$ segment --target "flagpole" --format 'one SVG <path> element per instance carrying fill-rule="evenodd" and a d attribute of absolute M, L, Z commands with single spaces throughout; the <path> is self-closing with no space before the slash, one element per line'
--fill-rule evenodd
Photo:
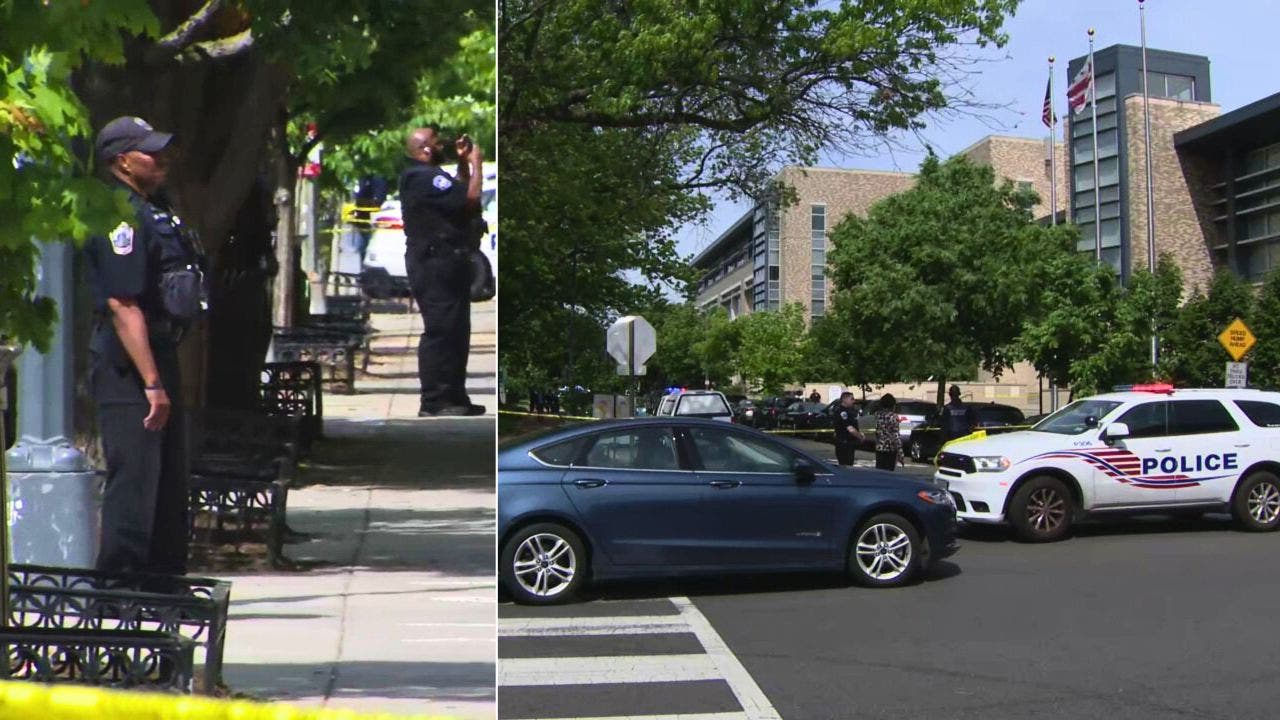
<path fill-rule="evenodd" d="M 1051 165 L 1051 225 L 1056 226 L 1057 212 L 1057 181 L 1056 158 L 1056 117 L 1051 103 L 1049 112 L 1050 122 L 1050 138 L 1049 150 Z M 1053 92 L 1053 72 L 1055 59 L 1052 55 L 1049 59 L 1049 97 L 1052 104 Z"/>
<path fill-rule="evenodd" d="M 1050 105 L 1049 111 L 1050 125 L 1050 137 L 1049 150 L 1051 165 L 1050 189 L 1051 193 L 1051 226 L 1056 226 L 1057 214 L 1057 180 L 1056 157 L 1056 115 L 1053 110 L 1053 73 L 1055 57 L 1049 56 L 1049 89 L 1048 93 Z M 1056 383 L 1051 380 L 1050 387 L 1051 396 L 1050 405 L 1051 411 L 1056 411 L 1058 407 L 1058 395 Z M 1040 400 L 1043 402 L 1043 395 Z"/>
<path fill-rule="evenodd" d="M 1095 203 L 1095 260 L 1101 262 L 1102 254 L 1100 203 L 1099 169 L 1096 97 L 1097 70 L 1094 61 L 1094 29 L 1089 27 L 1089 57 L 1088 61 L 1090 70 L 1089 92 L 1092 115 L 1093 172 Z"/>
<path fill-rule="evenodd" d="M 1147 244 L 1149 271 L 1155 273 L 1156 267 L 1155 229 L 1154 224 L 1153 165 L 1151 142 L 1151 129 L 1149 107 L 1147 49 L 1145 26 L 1145 9 L 1144 0 L 1138 0 L 1140 13 L 1143 103 L 1145 156 L 1147 215 Z M 1151 338 L 1151 362 L 1154 369 L 1158 361 L 1159 349 L 1159 340 L 1154 331 Z"/>

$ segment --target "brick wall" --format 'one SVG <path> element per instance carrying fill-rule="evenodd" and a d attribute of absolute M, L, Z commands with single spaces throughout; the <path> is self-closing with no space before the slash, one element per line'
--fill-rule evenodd
<path fill-rule="evenodd" d="M 780 221 L 780 266 L 782 304 L 800 302 L 807 308 L 806 317 L 811 310 L 811 205 L 825 204 L 828 236 L 842 218 L 851 213 L 863 216 L 872 204 L 888 196 L 911 188 L 915 183 L 914 174 L 889 172 L 787 167 L 781 173 L 782 180 L 794 189 L 799 202 L 784 209 Z M 829 301 L 831 279 L 827 278 L 827 297 Z"/>
<path fill-rule="evenodd" d="M 1208 184 L 1205 177 L 1208 168 L 1192 159 L 1184 163 L 1174 147 L 1173 134 L 1216 117 L 1220 114 L 1220 107 L 1214 104 L 1151 98 L 1150 102 L 1156 244 L 1157 255 L 1169 254 L 1183 271 L 1186 292 L 1205 287 L 1212 276 L 1213 266 L 1209 242 L 1215 236 L 1209 216 Z M 1128 150 L 1129 210 L 1127 218 L 1132 271 L 1148 268 L 1146 165 L 1142 96 L 1132 95 L 1125 98 L 1125 115 L 1127 122 L 1124 132 Z"/>
<path fill-rule="evenodd" d="M 994 169 L 997 179 L 1031 182 L 1033 189 L 1040 195 L 1040 202 L 1032 209 L 1036 218 L 1047 217 L 1050 213 L 1051 183 L 1051 166 L 1048 160 L 1047 139 L 1020 138 L 1003 136 L 988 136 L 960 153 L 976 164 L 986 164 Z M 1057 205 L 1059 211 L 1066 210 L 1068 198 L 1066 154 L 1064 145 L 1059 141 L 1055 146 L 1058 181 Z"/>

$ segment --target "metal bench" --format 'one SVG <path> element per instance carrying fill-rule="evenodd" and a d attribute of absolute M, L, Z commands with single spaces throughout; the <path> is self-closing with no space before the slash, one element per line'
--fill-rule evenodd
<path fill-rule="evenodd" d="M 220 686 L 231 583 L 215 579 L 133 573 L 110 573 L 89 569 L 77 569 L 12 563 L 10 567 L 10 626 L 16 628 L 56 628 L 88 632 L 109 631 L 144 631 L 179 635 L 189 639 L 202 651 L 203 661 L 201 676 L 204 692 L 210 693 Z"/>
<path fill-rule="evenodd" d="M 303 327 L 275 329 L 273 339 L 274 354 L 277 360 L 288 362 L 316 362 L 322 371 L 320 381 L 327 384 L 337 392 L 345 394 L 355 394 L 355 354 L 364 342 L 364 335 L 359 333 Z"/>
<path fill-rule="evenodd" d="M 269 562 L 276 567 L 283 565 L 282 547 L 286 530 L 285 519 L 288 489 L 286 484 L 277 480 L 269 481 L 241 478 L 192 474 L 189 481 L 189 532 L 193 543 L 201 543 L 202 530 L 211 543 L 233 540 L 264 540 L 267 548 Z M 206 527 L 200 527 L 200 518 L 207 518 Z"/>
<path fill-rule="evenodd" d="M 299 438 L 299 452 L 307 450 L 313 441 L 323 436 L 323 405 L 322 372 L 318 363 L 307 361 L 265 363 L 260 384 L 259 407 L 265 416 L 299 423 L 300 431 Z"/>

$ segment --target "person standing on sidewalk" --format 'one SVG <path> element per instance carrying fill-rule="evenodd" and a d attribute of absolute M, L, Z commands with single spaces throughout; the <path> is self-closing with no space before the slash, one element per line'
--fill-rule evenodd
<path fill-rule="evenodd" d="M 875 443 L 876 465 L 877 469 L 893 471 L 897 465 L 903 461 L 900 433 L 900 423 L 896 410 L 896 400 L 893 395 L 887 393 L 881 397 L 876 414 L 876 438 Z"/>
<path fill-rule="evenodd" d="M 856 415 L 853 394 L 846 391 L 841 394 L 840 405 L 836 407 L 833 413 L 833 421 L 837 461 L 840 465 L 849 466 L 854 464 L 856 446 L 864 437 L 856 426 Z"/>
<path fill-rule="evenodd" d="M 91 385 L 107 468 L 102 510 L 101 543 L 96 565 L 99 570 L 185 574 L 187 558 L 187 465 L 177 348 L 184 333 L 207 307 L 201 258 L 195 238 L 170 207 L 163 193 L 169 162 L 166 151 L 173 135 L 156 131 L 139 117 L 120 117 L 103 126 L 96 139 L 96 155 L 117 184 L 128 191 L 135 218 L 117 226 L 109 235 L 90 238 L 85 250 L 96 318 L 90 343 Z"/>
<path fill-rule="evenodd" d="M 430 126 L 413 130 L 405 142 L 409 164 L 398 179 L 406 241 L 406 268 L 412 294 L 421 309 L 424 326 L 418 348 L 421 399 L 419 417 L 483 415 L 485 407 L 471 403 L 465 384 L 470 342 L 470 305 L 471 267 L 468 255 L 473 246 L 474 219 L 480 216 L 484 152 L 465 135 L 454 141 L 459 160 L 454 178 L 441 169 L 445 148 L 437 127 Z"/>

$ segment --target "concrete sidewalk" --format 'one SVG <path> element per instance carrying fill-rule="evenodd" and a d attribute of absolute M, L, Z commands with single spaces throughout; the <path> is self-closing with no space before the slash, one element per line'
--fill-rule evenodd
<path fill-rule="evenodd" d="M 416 342 L 422 326 L 420 314 L 374 315 L 373 359 L 352 396 L 325 395 L 325 436 L 302 469 L 300 487 L 290 490 L 287 515 L 292 528 L 313 537 L 309 542 L 285 546 L 286 555 L 306 570 L 224 576 L 233 581 L 224 678 L 234 692 L 307 706 L 346 707 L 367 711 L 493 719 L 496 715 L 495 676 L 496 633 L 494 440 L 495 436 L 495 303 L 473 306 L 473 335 L 467 386 L 474 402 L 485 405 L 491 414 L 478 418 L 419 419 Z"/>

